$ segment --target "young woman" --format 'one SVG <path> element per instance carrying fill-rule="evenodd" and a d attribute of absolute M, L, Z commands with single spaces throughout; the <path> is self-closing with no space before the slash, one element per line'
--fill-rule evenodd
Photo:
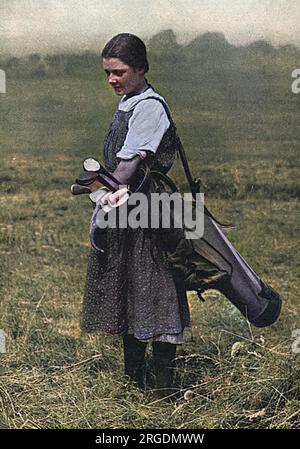
<path fill-rule="evenodd" d="M 166 389 L 172 387 L 176 345 L 184 343 L 184 332 L 190 325 L 190 317 L 185 288 L 173 278 L 164 250 L 158 242 L 158 230 L 141 228 L 135 229 L 108 228 L 105 235 L 105 253 L 100 253 L 93 248 L 90 253 L 83 309 L 82 329 L 87 332 L 101 332 L 122 336 L 124 345 L 125 374 L 137 383 L 140 389 L 145 389 L 145 354 L 147 342 L 152 342 L 157 389 Z M 136 188 L 146 167 L 166 174 L 174 162 L 176 150 L 175 136 L 176 131 L 166 102 L 147 81 L 145 75 L 149 69 L 145 45 L 136 35 L 123 33 L 113 37 L 102 50 L 103 67 L 107 75 L 107 81 L 117 95 L 121 98 L 104 143 L 104 161 L 107 168 L 121 184 L 130 184 L 132 191 Z M 146 193 L 151 193 L 151 182 L 146 189 Z"/>

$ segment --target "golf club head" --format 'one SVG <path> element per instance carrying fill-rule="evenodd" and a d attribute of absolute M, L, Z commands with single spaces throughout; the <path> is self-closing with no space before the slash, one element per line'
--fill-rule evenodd
<path fill-rule="evenodd" d="M 92 158 L 88 158 L 83 161 L 83 167 L 84 171 L 88 171 L 97 172 L 99 171 L 101 167 L 99 162 L 96 159 Z"/>
<path fill-rule="evenodd" d="M 86 194 L 90 194 L 91 192 L 91 191 L 88 187 L 79 185 L 80 184 L 74 184 L 72 185 L 71 186 L 71 193 L 74 195 Z"/>

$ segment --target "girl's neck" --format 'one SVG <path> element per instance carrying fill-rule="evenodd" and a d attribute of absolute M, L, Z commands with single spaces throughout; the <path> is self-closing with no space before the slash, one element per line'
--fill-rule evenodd
<path fill-rule="evenodd" d="M 131 98 L 132 97 L 136 95 L 138 95 L 146 91 L 150 86 L 147 82 L 147 81 L 145 78 L 143 85 L 139 88 L 133 92 L 127 94 L 125 99 Z"/>

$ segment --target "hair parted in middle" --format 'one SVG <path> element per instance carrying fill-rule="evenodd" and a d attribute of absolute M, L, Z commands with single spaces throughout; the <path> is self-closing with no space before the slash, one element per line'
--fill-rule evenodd
<path fill-rule="evenodd" d="M 140 38 L 135 35 L 128 33 L 120 33 L 107 42 L 101 54 L 102 58 L 118 58 L 124 63 L 133 68 L 138 70 L 142 70 L 145 74 L 149 69 L 149 64 L 148 64 L 146 47 L 144 43 Z"/>

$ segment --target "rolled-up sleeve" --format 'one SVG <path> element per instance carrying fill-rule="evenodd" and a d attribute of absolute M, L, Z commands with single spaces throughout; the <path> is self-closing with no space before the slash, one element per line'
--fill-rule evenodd
<path fill-rule="evenodd" d="M 160 102 L 156 100 L 150 99 L 146 101 L 142 101 L 137 104 L 129 121 L 128 126 L 128 131 L 123 146 L 116 156 L 121 159 L 130 159 L 139 154 L 140 150 L 150 151 L 155 154 L 163 136 L 169 127 L 170 123 L 164 108 Z"/>

